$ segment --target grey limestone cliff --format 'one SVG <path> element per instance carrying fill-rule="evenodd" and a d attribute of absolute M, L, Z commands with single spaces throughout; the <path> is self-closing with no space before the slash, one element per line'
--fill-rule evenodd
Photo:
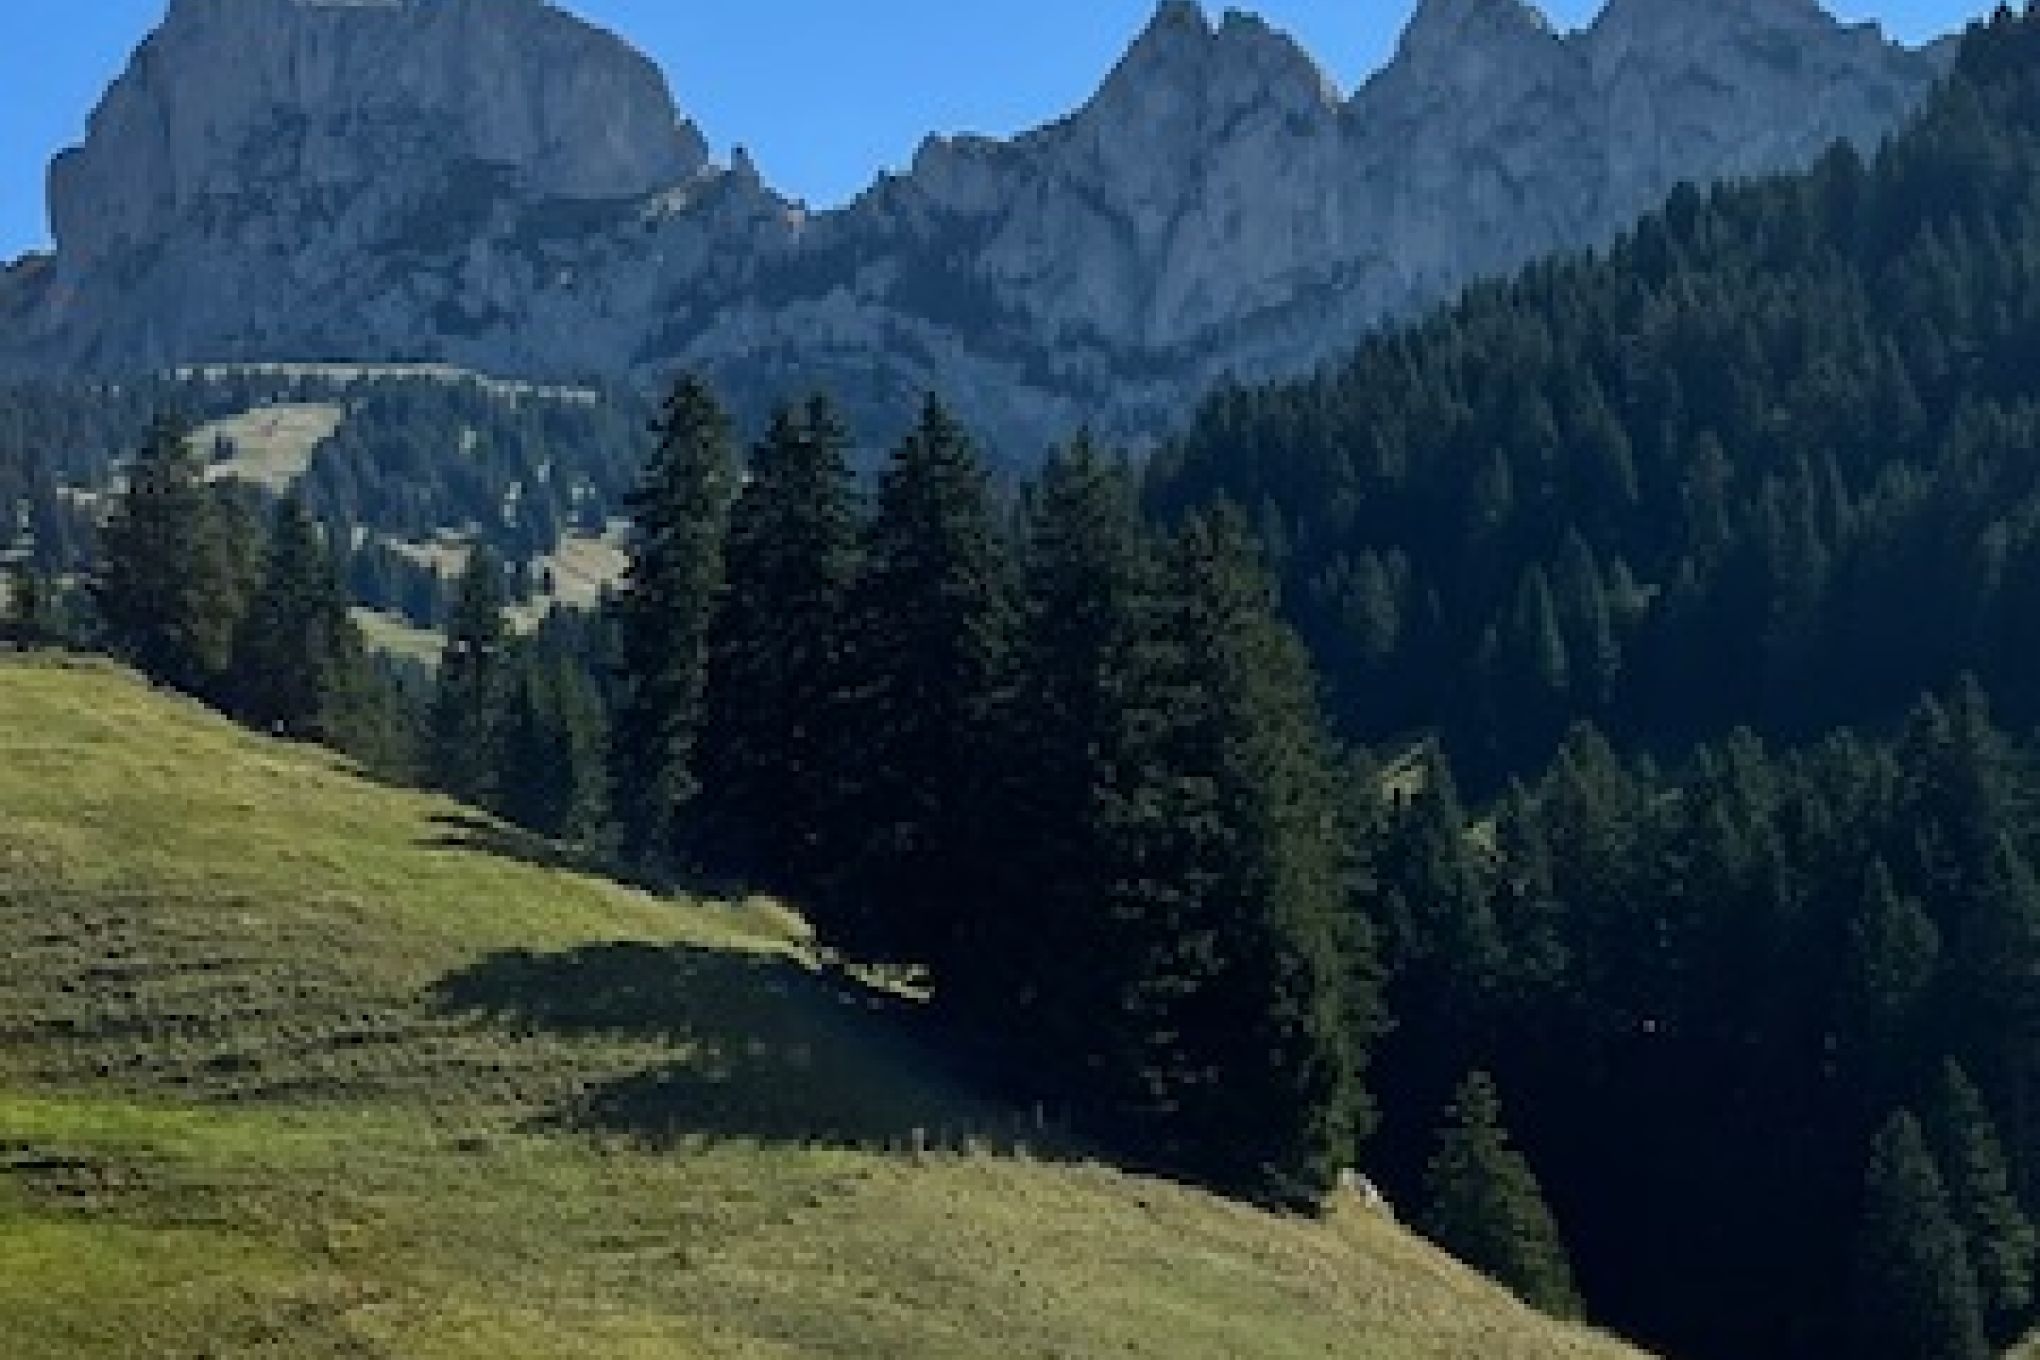
<path fill-rule="evenodd" d="M 652 66 L 620 40 L 538 0 L 177 0 L 49 177 L 55 256 L 19 262 L 0 277 L 0 367 L 108 371 L 235 359 L 444 360 L 519 376 L 705 367 L 748 406 L 815 384 L 838 390 L 876 438 L 930 386 L 945 390 L 1006 456 L 1023 460 L 1082 421 L 1131 440 L 1162 433 L 1213 380 L 1305 370 L 1349 346 L 1369 328 L 1549 252 L 1603 243 L 1683 180 L 1711 181 L 1803 166 L 1840 137 L 1868 146 L 1900 124 L 1945 66 L 1946 50 L 1911 51 L 1830 17 L 1814 0 L 1614 0 L 1588 29 L 1562 34 L 1521 0 L 1422 0 L 1391 64 L 1347 98 L 1287 36 L 1239 12 L 1214 23 L 1189 0 L 1167 0 L 1090 102 L 1056 123 L 1008 140 L 941 136 L 843 210 L 813 214 L 769 189 L 745 157 L 717 166 Z"/>

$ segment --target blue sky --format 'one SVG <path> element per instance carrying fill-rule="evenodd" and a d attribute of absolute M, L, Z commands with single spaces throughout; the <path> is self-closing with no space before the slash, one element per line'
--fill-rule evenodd
<path fill-rule="evenodd" d="M 839 202 L 866 185 L 878 170 L 903 165 L 922 135 L 931 131 L 1012 132 L 1058 116 L 1087 95 L 1153 11 L 1151 0 L 925 0 L 561 0 L 570 9 L 624 34 L 664 66 L 683 109 L 724 153 L 734 141 L 748 145 L 773 185 L 822 205 Z M 43 173 L 51 153 L 79 138 L 90 106 L 165 8 L 164 0 L 0 0 L 0 259 L 46 242 Z M 1341 84 L 1349 88 L 1385 61 L 1414 0 L 1269 0 L 1245 5 L 1299 36 Z M 1834 11 L 1850 19 L 1876 18 L 1904 41 L 1919 42 L 1954 29 L 1986 8 L 1986 0 L 1831 0 Z M 1583 25 L 1601 7 L 1597 0 L 1553 0 L 1543 8 L 1562 27 Z"/>

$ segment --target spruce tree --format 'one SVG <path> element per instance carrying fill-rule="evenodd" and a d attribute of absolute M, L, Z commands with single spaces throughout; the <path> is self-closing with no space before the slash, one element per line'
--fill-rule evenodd
<path fill-rule="evenodd" d="M 1981 1095 L 1957 1063 L 1944 1062 L 1927 1109 L 1925 1128 L 1956 1222 L 1963 1232 L 1968 1255 L 1977 1276 L 1981 1303 L 1993 1339 L 2002 1345 L 2014 1340 L 2033 1312 L 2036 1240 L 2034 1228 L 2017 1201 L 1999 1135 Z"/>
<path fill-rule="evenodd" d="M 343 733 L 346 707 L 362 685 L 363 649 L 334 568 L 316 528 L 294 496 L 279 503 L 267 542 L 263 573 L 237 630 L 230 688 L 236 714 L 251 725 L 299 740 L 337 741 Z"/>
<path fill-rule="evenodd" d="M 1928 1151 L 1920 1125 L 1910 1113 L 1899 1112 L 1886 1123 L 1874 1141 L 1865 1179 L 1856 1257 L 1852 1356 L 1861 1360 L 1986 1360 L 1990 1356 L 1976 1278 L 1941 1178 Z"/>
<path fill-rule="evenodd" d="M 1862 1096 L 1888 1105 L 1918 1077 L 1920 1053 L 1915 1052 L 1922 1029 L 1923 1007 L 1927 1005 L 1942 964 L 1941 934 L 1918 900 L 1899 893 L 1888 867 L 1881 860 L 1872 862 L 1856 915 L 1849 924 L 1839 996 L 1841 1056 L 1849 1063 Z"/>
<path fill-rule="evenodd" d="M 158 418 L 127 470 L 126 486 L 101 530 L 99 564 L 91 590 L 114 649 L 153 679 L 197 696 L 215 698 L 228 665 L 243 604 L 243 568 L 233 549 L 219 503 L 205 483 L 203 462 L 190 446 L 187 429 L 172 419 Z"/>
<path fill-rule="evenodd" d="M 584 671 L 565 656 L 528 646 L 518 649 L 509 677 L 500 745 L 502 764 L 497 776 L 498 810 L 508 819 L 545 836 L 584 846 L 598 840 L 604 825 L 603 737 L 599 702 Z"/>
<path fill-rule="evenodd" d="M 476 805 L 489 805 L 498 790 L 496 776 L 501 767 L 501 728 L 508 676 L 508 628 L 501 562 L 486 545 L 475 545 L 463 571 L 440 662 L 430 718 L 430 762 L 435 784 L 455 798 Z"/>
<path fill-rule="evenodd" d="M 828 403 L 817 397 L 801 414 L 782 409 L 754 453 L 749 476 L 732 512 L 726 555 L 727 589 L 710 633 L 707 692 L 700 758 L 706 811 L 719 855 L 764 887 L 798 895 L 815 893 L 832 880 L 843 849 L 840 833 L 845 785 L 848 614 L 856 571 L 858 520 L 847 457 L 848 434 Z"/>
<path fill-rule="evenodd" d="M 730 419 L 710 388 L 697 376 L 678 378 L 651 430 L 658 440 L 629 506 L 632 518 L 628 573 L 616 607 L 621 650 L 619 684 L 621 695 L 610 751 L 613 806 L 626 861 L 653 874 L 670 873 L 688 858 L 687 823 L 699 790 L 696 748 L 701 726 L 709 630 L 722 596 L 724 543 L 735 480 Z"/>
<path fill-rule="evenodd" d="M 971 440 L 932 396 L 881 476 L 875 514 L 868 528 L 849 645 L 856 695 L 845 716 L 858 780 L 853 795 L 869 820 L 852 856 L 856 914 L 838 923 L 852 947 L 931 965 L 939 979 L 951 964 L 976 949 L 987 879 L 998 872 L 984 845 L 993 722 L 1007 677 L 1011 605 L 1006 548 L 995 517 L 988 474 Z"/>
<path fill-rule="evenodd" d="M 1044 1076 L 1074 1085 L 1086 1082 L 1100 1055 L 1101 1018 L 1115 1011 L 1134 967 L 1121 926 L 1124 887 L 1138 879 L 1144 839 L 1143 792 L 1161 755 L 1154 738 L 1167 726 L 1166 698 L 1155 682 L 1162 659 L 1156 555 L 1139 518 L 1129 475 L 1083 438 L 1052 456 L 1028 498 L 1020 560 L 1021 597 L 1011 700 L 1004 707 L 995 807 L 1004 835 L 1003 877 L 1010 886 L 989 923 L 988 946 L 969 962 L 977 1008 L 1026 1051 Z"/>
<path fill-rule="evenodd" d="M 1384 1080 L 1392 1082 L 1392 1098 L 1407 1108 L 1436 1110 L 1473 1065 L 1493 1060 L 1512 959 L 1509 940 L 1498 917 L 1492 875 L 1474 838 L 1450 767 L 1440 751 L 1428 750 L 1410 766 L 1399 807 L 1390 818 L 1376 863 L 1378 885 L 1369 905 L 1381 929 L 1395 1027 L 1383 1044 Z M 1413 1177 L 1422 1165 L 1424 1129 L 1410 1122 L 1399 1145 L 1386 1150 L 1392 1166 Z"/>
<path fill-rule="evenodd" d="M 2013 1148 L 2033 1149 L 2040 1114 L 2036 1064 L 2040 1064 L 2040 878 L 2009 832 L 2000 831 L 1985 853 L 1984 862 L 1962 875 L 1975 886 L 1957 930 L 1950 971 L 1965 997 L 1955 1037 L 1968 1070 L 1976 1075 L 2004 1116 L 2006 1137 Z M 2020 1178 L 2020 1191 L 2031 1191 L 2030 1179 Z"/>
<path fill-rule="evenodd" d="M 1359 1079 L 1365 1050 L 1353 1022 L 1373 1009 L 1356 1003 L 1351 989 L 1374 975 L 1351 956 L 1372 942 L 1344 924 L 1346 865 L 1334 800 L 1336 783 L 1311 673 L 1299 643 L 1275 618 L 1271 584 L 1237 515 L 1221 513 L 1188 521 L 1168 553 L 1169 604 L 1163 626 L 1174 668 L 1159 696 L 1170 722 L 1158 736 L 1149 791 L 1135 811 L 1148 841 L 1139 862 L 1146 889 L 1133 906 L 1138 978 L 1123 1006 L 1141 1111 L 1157 1127 L 1165 1153 L 1199 1177 L 1274 1202 L 1305 1205 L 1321 1199 L 1350 1159 L 1372 1116 Z"/>
<path fill-rule="evenodd" d="M 1426 1203 L 1418 1226 L 1445 1250 L 1513 1290 L 1528 1303 L 1557 1317 L 1579 1317 L 1582 1306 L 1559 1231 L 1526 1157 L 1510 1143 L 1495 1082 L 1486 1074 L 1474 1071 L 1461 1084 L 1450 1107 L 1425 1178 Z"/>

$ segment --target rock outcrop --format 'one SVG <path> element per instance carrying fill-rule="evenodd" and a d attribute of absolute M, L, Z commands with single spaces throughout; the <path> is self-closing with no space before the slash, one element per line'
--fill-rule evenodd
<path fill-rule="evenodd" d="M 1905 119 L 1946 64 L 1946 48 L 1912 52 L 1829 16 L 1814 0 L 1613 0 L 1592 27 L 1561 35 L 1522 0 L 1422 0 L 1392 62 L 1347 99 L 1289 37 L 1238 12 L 1215 24 L 1190 0 L 1167 0 L 1092 100 L 1063 120 L 1010 140 L 940 137 L 846 208 L 814 215 L 770 190 L 746 157 L 718 167 L 649 62 L 619 40 L 539 0 L 178 0 L 95 113 L 84 145 L 59 157 L 49 179 L 56 252 L 0 274 L 0 367 L 111 372 L 226 360 L 442 360 L 517 376 L 707 368 L 747 407 L 811 384 L 836 389 L 874 438 L 885 438 L 924 388 L 942 388 L 1009 458 L 1026 459 L 1082 421 L 1131 440 L 1163 433 L 1213 380 L 1293 372 L 1326 360 L 1373 327 L 1548 252 L 1603 243 L 1683 180 L 1713 181 L 1803 166 L 1839 138 L 1870 145 Z"/>

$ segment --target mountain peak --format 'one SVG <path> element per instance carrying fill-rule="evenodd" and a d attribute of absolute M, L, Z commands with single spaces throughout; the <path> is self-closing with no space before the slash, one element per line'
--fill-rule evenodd
<path fill-rule="evenodd" d="M 1193 0 L 1162 0 L 1146 25 L 1132 43 L 1108 82 L 1121 76 L 1144 77 L 1154 72 L 1180 70 L 1208 45 L 1213 30 L 1201 6 Z"/>
<path fill-rule="evenodd" d="M 247 200 L 266 193 L 388 199 L 479 164 L 501 172 L 520 192 L 536 198 L 605 199 L 641 197 L 692 177 L 707 162 L 707 146 L 693 126 L 680 119 L 663 76 L 648 59 L 616 37 L 540 0 L 176 0 L 92 115 L 85 143 L 60 157 L 51 174 L 51 216 L 63 256 L 73 265 L 86 264 L 121 246 L 162 237 L 194 205 Z"/>
<path fill-rule="evenodd" d="M 1421 58 L 1472 45 L 1488 46 L 1499 39 L 1556 38 L 1555 30 L 1543 12 L 1524 0 L 1420 0 L 1401 38 L 1402 55 Z"/>
<path fill-rule="evenodd" d="M 1185 34 L 1208 36 L 1211 30 L 1208 18 L 1198 0 L 1160 0 L 1143 33 L 1142 38 L 1165 36 L 1171 34 Z"/>
<path fill-rule="evenodd" d="M 1213 103 L 1232 105 L 1242 101 L 1301 90 L 1311 99 L 1336 100 L 1322 69 L 1294 39 L 1252 14 L 1229 9 L 1215 27 L 1195 0 L 1164 0 L 1101 87 L 1089 108 L 1139 105 L 1152 110 L 1165 100 L 1185 109 Z"/>
<path fill-rule="evenodd" d="M 1123 58 L 1080 110 L 1012 139 L 931 136 L 910 167 L 840 211 L 804 213 L 761 191 L 756 165 L 740 151 L 718 172 L 653 66 L 620 40 L 545 0 L 171 0 L 170 16 L 94 113 L 86 143 L 52 168 L 57 256 L 0 275 L 0 370 L 121 372 L 218 358 L 432 358 L 521 376 L 698 366 L 756 408 L 788 372 L 865 397 L 864 423 L 884 441 L 896 393 L 942 388 L 1005 450 L 1046 447 L 1082 418 L 1133 439 L 1160 432 L 1216 375 L 1267 376 L 1316 366 L 1364 332 L 1541 255 L 1605 242 L 1679 182 L 1737 179 L 1805 166 L 1840 137 L 1872 146 L 1916 105 L 1944 66 L 1824 18 L 1816 0 L 1611 0 L 1591 31 L 1558 34 L 1529 0 L 1417 0 L 1397 58 L 1346 101 L 1286 33 L 1221 1 L 1153 0 Z"/>

